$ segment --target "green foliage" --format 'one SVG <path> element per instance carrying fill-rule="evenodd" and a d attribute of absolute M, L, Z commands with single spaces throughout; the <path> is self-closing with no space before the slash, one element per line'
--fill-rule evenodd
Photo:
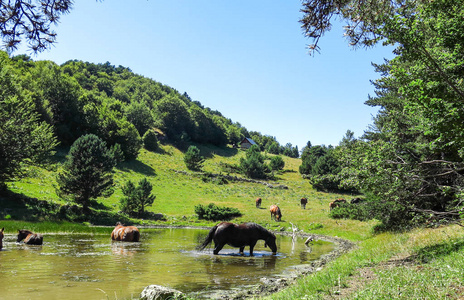
<path fill-rule="evenodd" d="M 184 161 L 188 169 L 191 170 L 197 171 L 201 170 L 204 162 L 204 158 L 200 154 L 200 150 L 195 146 L 190 146 L 184 156 Z"/>
<path fill-rule="evenodd" d="M 125 115 L 128 121 L 132 123 L 138 131 L 141 137 L 153 126 L 154 122 L 152 115 L 148 106 L 142 103 L 137 102 L 133 102 L 125 108 Z"/>
<path fill-rule="evenodd" d="M 11 180 L 22 175 L 23 168 L 26 164 L 42 162 L 51 152 L 57 144 L 57 141 L 53 134 L 53 130 L 51 126 L 39 120 L 39 116 L 34 110 L 34 104 L 31 98 L 22 92 L 15 80 L 15 74 L 13 69 L 8 64 L 8 59 L 4 53 L 0 52 L 0 155 L 0 190 L 6 181 Z"/>
<path fill-rule="evenodd" d="M 250 178 L 261 179 L 266 179 L 270 171 L 269 166 L 264 162 L 265 158 L 263 154 L 260 151 L 259 146 L 254 145 L 248 149 L 246 153 L 246 158 L 240 158 L 240 166 L 241 172 Z"/>
<path fill-rule="evenodd" d="M 58 174 L 56 179 L 59 186 L 58 193 L 61 197 L 71 196 L 71 199 L 75 202 L 82 205 L 85 212 L 92 203 L 90 200 L 102 196 L 108 196 L 112 193 L 113 179 L 112 169 L 115 165 L 115 161 L 105 142 L 95 135 L 90 134 L 81 137 L 75 141 L 71 148 L 64 164 L 62 172 Z"/>
<path fill-rule="evenodd" d="M 239 217 L 242 215 L 239 210 L 235 208 L 225 207 L 219 207 L 212 203 L 208 204 L 210 205 L 205 206 L 200 204 L 195 206 L 195 212 L 199 219 L 209 220 L 214 221 L 225 220 L 229 220 L 235 217 Z"/>
<path fill-rule="evenodd" d="M 269 165 L 272 170 L 275 171 L 283 170 L 284 166 L 285 168 L 285 163 L 282 157 L 280 156 L 272 156 Z"/>
<path fill-rule="evenodd" d="M 140 217 L 145 213 L 145 206 L 151 206 L 156 198 L 157 197 L 151 194 L 153 188 L 151 183 L 146 179 L 148 178 L 143 178 L 139 183 L 137 187 L 129 180 L 126 185 L 122 187 L 122 191 L 125 197 L 122 198 L 120 202 L 120 209 L 125 213 L 130 214 L 136 211 Z"/>
<path fill-rule="evenodd" d="M 145 149 L 146 149 L 153 152 L 159 149 L 159 145 L 156 132 L 152 129 L 148 129 L 150 130 L 146 131 L 142 138 Z"/>

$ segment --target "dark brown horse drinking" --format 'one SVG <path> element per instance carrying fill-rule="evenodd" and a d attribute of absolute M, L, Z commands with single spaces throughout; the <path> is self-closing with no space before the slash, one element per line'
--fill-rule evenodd
<path fill-rule="evenodd" d="M 116 226 L 111 234 L 111 236 L 112 240 L 119 241 L 138 242 L 140 238 L 140 233 L 137 227 L 133 226 L 123 226 L 120 222 L 116 222 Z"/>
<path fill-rule="evenodd" d="M 277 221 L 281 221 L 282 214 L 280 208 L 276 205 L 271 205 L 270 207 L 271 219 L 273 219 Z"/>
<path fill-rule="evenodd" d="M 241 255 L 243 253 L 245 246 L 250 246 L 250 256 L 253 256 L 253 249 L 258 240 L 265 240 L 265 246 L 269 246 L 269 247 L 274 255 L 277 253 L 276 236 L 272 233 L 258 224 L 252 223 L 244 223 L 239 225 L 237 224 L 226 222 L 222 222 L 212 228 L 205 240 L 197 249 L 202 250 L 213 241 L 215 246 L 213 252 L 216 256 L 222 248 L 227 244 L 233 247 L 238 247 Z"/>
<path fill-rule="evenodd" d="M 0 250 L 1 250 L 3 246 L 2 242 L 4 235 L 4 228 L 2 228 L 0 232 Z"/>
<path fill-rule="evenodd" d="M 19 243 L 20 242 L 24 240 L 24 243 L 30 245 L 42 245 L 43 243 L 43 237 L 41 234 L 37 234 L 32 232 L 28 230 L 18 230 L 17 242 Z"/>

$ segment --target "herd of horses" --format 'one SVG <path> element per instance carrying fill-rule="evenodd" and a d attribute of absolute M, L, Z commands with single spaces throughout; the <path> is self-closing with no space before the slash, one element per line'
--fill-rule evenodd
<path fill-rule="evenodd" d="M 245 246 L 250 246 L 250 256 L 253 256 L 253 250 L 258 240 L 265 240 L 265 247 L 268 246 L 272 251 L 273 255 L 277 254 L 276 237 L 274 234 L 258 224 L 250 223 L 237 224 L 226 222 L 222 222 L 213 227 L 210 231 L 205 240 L 198 248 L 202 250 L 213 241 L 215 245 L 213 253 L 217 255 L 222 248 L 227 244 L 233 247 L 239 248 L 240 254 L 243 255 Z M 140 232 L 138 228 L 134 226 L 125 226 L 118 221 L 111 234 L 112 241 L 135 242 L 140 242 Z M 18 230 L 17 242 L 23 242 L 29 245 L 43 245 L 43 235 L 26 230 Z M 4 227 L 0 232 L 0 251 L 2 248 L 2 243 L 4 235 Z"/>
<path fill-rule="evenodd" d="M 258 240 L 264 240 L 266 245 L 272 250 L 273 255 L 277 254 L 276 237 L 274 234 L 258 224 L 252 223 L 244 223 L 240 225 L 228 222 L 222 222 L 212 228 L 203 242 L 197 249 L 202 250 L 213 241 L 214 243 L 214 248 L 213 252 L 216 256 L 222 248 L 227 244 L 233 247 L 239 248 L 239 252 L 242 256 L 245 247 L 249 245 L 250 251 L 250 256 L 253 256 L 253 250 Z M 140 242 L 140 232 L 136 226 L 125 226 L 118 221 L 111 234 L 112 241 L 135 242 Z M 18 230 L 17 241 L 18 243 L 22 241 L 26 244 L 33 245 L 43 245 L 43 235 L 35 233 L 28 230 Z M 280 209 L 276 204 L 270 205 L 271 220 L 281 221 L 282 217 L 282 213 Z M 331 202 L 329 205 L 330 210 L 343 204 L 348 202 L 344 199 L 340 198 Z M 0 231 L 0 251 L 3 247 L 4 227 Z M 301 208 L 305 209 L 308 201 L 307 198 L 301 198 L 300 201 Z M 360 198 L 355 198 L 351 200 L 352 205 L 365 201 Z M 256 200 L 256 207 L 260 209 L 262 202 L 262 198 L 257 197 Z"/>

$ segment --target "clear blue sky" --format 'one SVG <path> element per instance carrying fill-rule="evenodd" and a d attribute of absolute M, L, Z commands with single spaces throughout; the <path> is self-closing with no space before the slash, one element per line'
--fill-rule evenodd
<path fill-rule="evenodd" d="M 299 23 L 301 0 L 282 0 L 278 1 L 248 0 L 223 1 L 217 0 L 128 0 L 85 1 L 77 0 L 70 14 L 63 16 L 55 30 L 58 34 L 58 43 L 49 50 L 33 57 L 34 60 L 52 60 L 59 64 L 71 59 L 100 63 L 108 61 L 112 64 L 128 67 L 136 73 L 170 86 L 182 93 L 187 92 L 191 98 L 252 130 L 276 137 L 281 144 L 291 143 L 301 150 L 308 140 L 314 145 L 337 145 L 348 129 L 353 131 L 357 137 L 363 134 L 378 109 L 363 105 L 369 94 L 374 95 L 372 86 L 369 81 L 378 77 L 370 62 L 382 63 L 384 57 L 393 58 L 391 50 L 380 46 L 373 49 L 351 49 L 343 37 L 342 24 L 333 27 L 332 31 L 321 39 L 321 53 L 311 57 L 306 47 L 311 41 L 304 37 Z M 28 53 L 24 47 L 13 54 Z"/>

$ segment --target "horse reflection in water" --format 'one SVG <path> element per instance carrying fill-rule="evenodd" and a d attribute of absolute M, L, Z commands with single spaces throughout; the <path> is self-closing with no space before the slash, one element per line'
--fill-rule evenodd
<path fill-rule="evenodd" d="M 43 237 L 41 234 L 37 234 L 32 232 L 28 230 L 18 230 L 17 242 L 19 243 L 20 242 L 24 240 L 24 243 L 30 245 L 42 245 L 43 243 Z"/>
<path fill-rule="evenodd" d="M 2 249 L 3 245 L 2 243 L 4 235 L 4 228 L 2 228 L 0 232 L 0 250 Z"/>
<path fill-rule="evenodd" d="M 111 246 L 111 250 L 113 254 L 128 257 L 133 257 L 138 251 L 136 250 L 140 248 L 134 248 L 134 244 L 132 243 L 113 243 Z"/>
<path fill-rule="evenodd" d="M 216 256 L 222 248 L 227 244 L 233 247 L 239 247 L 239 252 L 242 256 L 245 246 L 250 246 L 250 256 L 253 256 L 253 249 L 258 240 L 265 240 L 265 246 L 269 246 L 274 255 L 277 253 L 276 236 L 272 233 L 258 224 L 252 223 L 244 223 L 239 225 L 237 224 L 226 222 L 222 222 L 212 228 L 205 240 L 197 249 L 202 250 L 214 240 L 215 247 L 213 252 Z"/>
<path fill-rule="evenodd" d="M 116 226 L 111 234 L 111 236 L 112 240 L 119 241 L 138 242 L 140 238 L 140 233 L 137 227 L 133 226 L 123 226 L 120 222 L 116 222 Z"/>

